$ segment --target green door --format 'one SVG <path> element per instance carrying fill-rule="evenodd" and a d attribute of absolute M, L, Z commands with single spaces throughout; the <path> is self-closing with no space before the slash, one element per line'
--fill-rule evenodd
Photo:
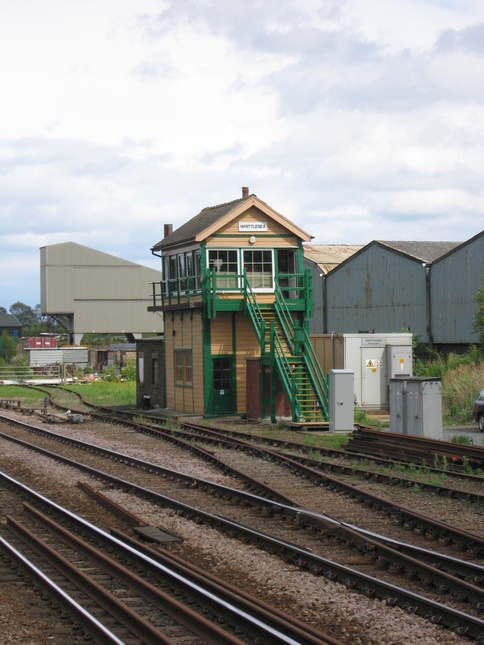
<path fill-rule="evenodd" d="M 233 379 L 233 361 L 232 357 L 219 357 L 213 359 L 213 415 L 227 415 L 235 413 Z"/>

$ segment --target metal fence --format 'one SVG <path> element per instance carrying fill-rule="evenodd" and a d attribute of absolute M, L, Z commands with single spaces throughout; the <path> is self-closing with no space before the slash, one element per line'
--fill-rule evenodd
<path fill-rule="evenodd" d="M 25 366 L 16 366 L 12 365 L 0 366 L 0 383 L 11 382 L 20 383 L 28 381 L 36 381 L 46 379 L 56 379 L 61 380 L 63 373 L 63 366 L 59 364 L 51 365 L 35 367 Z"/>

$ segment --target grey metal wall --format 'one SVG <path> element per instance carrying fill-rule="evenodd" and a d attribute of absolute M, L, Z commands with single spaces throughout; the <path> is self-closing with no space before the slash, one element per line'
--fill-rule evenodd
<path fill-rule="evenodd" d="M 392 333 L 400 332 L 404 328 L 418 334 L 422 342 L 428 342 L 426 300 L 426 270 L 422 263 L 403 254 L 383 246 L 376 242 L 372 242 L 325 276 L 324 295 L 327 323 L 314 321 L 315 333 L 357 333 L 361 332 Z"/>
<path fill-rule="evenodd" d="M 83 347 L 64 347 L 66 348 L 50 349 L 33 349 L 29 350 L 29 364 L 31 367 L 40 366 L 44 366 L 58 363 L 59 364 L 75 364 L 79 367 L 84 367 L 88 362 L 88 349 Z"/>
<path fill-rule="evenodd" d="M 161 280 L 161 272 L 71 242 L 43 247 L 40 249 L 41 265 L 41 309 L 43 314 L 52 315 L 73 315 L 73 333 L 135 333 L 152 332 L 159 333 L 163 331 L 162 317 L 147 311 L 147 307 L 152 304 L 152 292 L 151 283 Z"/>
<path fill-rule="evenodd" d="M 484 287 L 484 231 L 478 234 L 438 260 L 431 266 L 431 287 L 430 291 L 431 313 L 431 326 L 434 343 L 452 345 L 474 343 L 478 342 L 478 335 L 472 332 L 473 323 L 476 306 L 473 299 L 479 287 Z"/>

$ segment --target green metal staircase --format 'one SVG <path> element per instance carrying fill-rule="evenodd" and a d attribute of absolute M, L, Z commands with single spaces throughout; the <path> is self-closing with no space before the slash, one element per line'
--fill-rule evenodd
<path fill-rule="evenodd" d="M 250 316 L 255 332 L 260 344 L 262 361 L 269 360 L 271 380 L 271 417 L 275 418 L 275 374 L 277 373 L 291 405 L 293 422 L 325 422 L 329 418 L 328 395 L 328 384 L 314 352 L 306 327 L 300 325 L 298 320 L 294 320 L 289 311 L 279 288 L 276 288 L 276 299 L 274 305 L 260 307 L 248 282 L 244 279 L 244 307 L 246 315 Z"/>

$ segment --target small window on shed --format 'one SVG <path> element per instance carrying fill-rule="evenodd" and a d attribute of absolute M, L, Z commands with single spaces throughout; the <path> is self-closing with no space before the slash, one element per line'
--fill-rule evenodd
<path fill-rule="evenodd" d="M 192 385 L 193 372 L 192 365 L 192 352 L 191 348 L 186 350 L 174 350 L 174 371 L 175 383 L 178 385 Z"/>
<path fill-rule="evenodd" d="M 152 385 L 157 385 L 158 383 L 158 358 L 153 356 L 152 361 L 152 370 L 151 375 L 152 379 Z"/>
<path fill-rule="evenodd" d="M 138 381 L 140 384 L 144 384 L 144 354 L 139 353 L 141 354 L 138 354 L 138 369 L 137 373 L 138 375 Z"/>

